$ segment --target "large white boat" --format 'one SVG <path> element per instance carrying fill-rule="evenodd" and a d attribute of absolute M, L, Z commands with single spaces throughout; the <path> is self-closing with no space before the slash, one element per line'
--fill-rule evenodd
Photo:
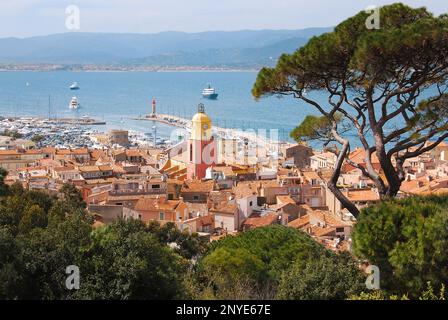
<path fill-rule="evenodd" d="M 70 100 L 69 108 L 73 110 L 80 108 L 79 107 L 79 105 L 77 97 L 72 97 L 71 102 Z"/>
<path fill-rule="evenodd" d="M 217 99 L 218 95 L 215 90 L 215 88 L 212 88 L 211 85 L 208 85 L 208 88 L 203 89 L 202 94 L 203 98 L 211 99 L 213 100 Z"/>
<path fill-rule="evenodd" d="M 78 84 L 79 83 L 75 82 L 71 85 L 70 86 L 71 91 L 72 90 L 76 90 L 80 89 Z"/>

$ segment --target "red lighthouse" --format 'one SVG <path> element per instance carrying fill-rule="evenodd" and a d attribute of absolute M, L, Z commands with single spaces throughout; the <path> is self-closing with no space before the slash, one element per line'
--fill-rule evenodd
<path fill-rule="evenodd" d="M 155 118 L 156 116 L 156 101 L 154 97 L 152 100 L 152 111 L 150 116 L 151 118 Z"/>

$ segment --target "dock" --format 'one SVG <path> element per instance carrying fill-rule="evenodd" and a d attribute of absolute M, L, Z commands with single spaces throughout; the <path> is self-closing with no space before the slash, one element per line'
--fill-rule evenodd
<path fill-rule="evenodd" d="M 158 114 L 154 116 L 148 116 L 133 118 L 133 120 L 137 120 L 150 121 L 158 122 L 167 125 L 182 128 L 186 128 L 191 127 L 191 121 L 186 119 L 175 116 L 163 114 Z"/>
<path fill-rule="evenodd" d="M 90 118 L 83 118 L 79 119 L 73 118 L 60 118 L 58 119 L 50 119 L 50 121 L 55 121 L 59 123 L 60 124 L 81 125 L 104 125 L 107 123 L 104 121 L 97 120 Z"/>
<path fill-rule="evenodd" d="M 256 131 L 250 130 L 246 130 L 235 128 L 224 128 L 213 125 L 213 127 L 216 131 L 219 136 L 228 139 L 242 140 L 246 140 L 257 145 L 262 146 L 268 150 L 273 151 L 278 151 L 279 145 L 283 143 L 278 138 L 274 139 L 258 135 Z M 188 130 L 191 126 L 191 120 L 171 115 L 163 114 L 157 114 L 150 116 L 148 115 L 135 118 L 132 120 L 153 121 L 158 122 L 163 124 Z"/>

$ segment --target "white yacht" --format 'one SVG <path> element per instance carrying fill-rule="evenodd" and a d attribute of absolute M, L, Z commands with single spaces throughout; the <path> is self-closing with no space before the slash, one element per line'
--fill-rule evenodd
<path fill-rule="evenodd" d="M 78 84 L 79 83 L 75 82 L 71 85 L 70 86 L 70 90 L 78 90 L 80 89 Z"/>
<path fill-rule="evenodd" d="M 212 88 L 211 85 L 208 85 L 208 88 L 203 89 L 202 94 L 203 98 L 211 99 L 213 100 L 217 99 L 218 95 L 215 90 L 215 88 Z"/>
<path fill-rule="evenodd" d="M 72 97 L 71 102 L 70 100 L 69 108 L 73 110 L 80 108 L 79 107 L 79 105 L 77 97 Z"/>

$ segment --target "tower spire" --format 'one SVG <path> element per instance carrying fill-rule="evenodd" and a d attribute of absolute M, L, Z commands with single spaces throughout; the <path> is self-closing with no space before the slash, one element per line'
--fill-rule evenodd
<path fill-rule="evenodd" d="M 203 103 L 199 103 L 198 106 L 198 113 L 205 113 L 205 107 Z"/>

